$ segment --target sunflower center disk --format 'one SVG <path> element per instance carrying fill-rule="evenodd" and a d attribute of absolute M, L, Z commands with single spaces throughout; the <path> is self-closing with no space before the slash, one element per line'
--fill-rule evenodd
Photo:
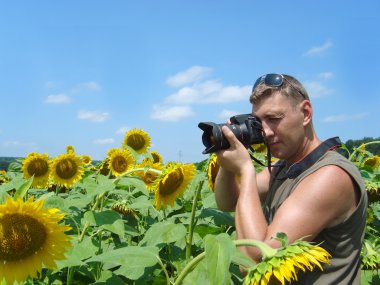
<path fill-rule="evenodd" d="M 143 148 L 144 148 L 145 142 L 145 138 L 139 135 L 134 135 L 130 137 L 129 137 L 127 141 L 127 145 L 128 145 L 133 148 L 133 149 L 137 151 Z"/>
<path fill-rule="evenodd" d="M 17 213 L 12 214 L 7 214 L 0 218 L 0 261 L 16 261 L 27 257 L 33 254 L 40 249 L 45 242 L 47 235 L 45 228 L 39 221 L 30 216 Z"/>
<path fill-rule="evenodd" d="M 184 175 L 180 169 L 176 169 L 178 170 L 172 172 L 168 174 L 166 179 L 164 180 L 166 181 L 161 182 L 159 186 L 159 191 L 162 196 L 167 196 L 175 192 L 181 185 L 184 179 Z"/>
<path fill-rule="evenodd" d="M 49 167 L 47 161 L 38 158 L 33 161 L 28 165 L 27 170 L 30 175 L 34 175 L 36 177 L 42 176 L 46 174 L 48 171 Z"/>
<path fill-rule="evenodd" d="M 117 156 L 112 162 L 112 165 L 116 172 L 121 173 L 125 172 L 127 170 L 128 164 L 125 158 L 121 156 Z"/>
<path fill-rule="evenodd" d="M 56 172 L 59 177 L 63 179 L 69 179 L 73 177 L 77 172 L 78 168 L 76 162 L 70 159 L 65 159 L 57 163 L 56 168 Z"/>

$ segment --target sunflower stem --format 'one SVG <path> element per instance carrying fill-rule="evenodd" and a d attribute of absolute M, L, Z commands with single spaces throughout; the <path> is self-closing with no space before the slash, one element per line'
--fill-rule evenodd
<path fill-rule="evenodd" d="M 191 256 L 191 251 L 193 235 L 193 232 L 195 224 L 194 222 L 195 218 L 196 206 L 199 198 L 200 190 L 201 190 L 203 186 L 204 180 L 201 180 L 198 184 L 194 194 L 192 208 L 190 221 L 189 226 L 189 230 L 187 239 L 186 244 L 186 260 L 189 260 Z"/>
<path fill-rule="evenodd" d="M 264 258 L 270 257 L 274 256 L 277 252 L 277 250 L 271 247 L 265 243 L 261 241 L 248 239 L 243 239 L 239 240 L 236 240 L 232 242 L 238 247 L 239 246 L 252 246 L 258 248 L 261 252 Z M 175 285 L 180 285 L 184 279 L 195 267 L 201 260 L 205 258 L 206 254 L 204 251 L 190 261 L 180 273 L 177 278 L 174 284 Z"/>
<path fill-rule="evenodd" d="M 349 157 L 349 160 L 352 161 L 352 158 L 353 160 L 355 154 L 360 150 L 360 147 L 364 147 L 368 145 L 375 144 L 380 144 L 380 141 L 373 141 L 365 143 L 362 144 L 357 148 L 353 151 Z"/>
<path fill-rule="evenodd" d="M 68 267 L 67 276 L 67 283 L 65 284 L 70 285 L 71 285 L 73 280 L 74 270 L 73 271 L 72 267 Z"/>
<path fill-rule="evenodd" d="M 242 246 L 252 246 L 257 248 L 261 251 L 263 259 L 272 257 L 273 256 L 277 253 L 278 250 L 271 247 L 267 244 L 264 242 L 258 240 L 246 239 L 240 239 L 242 240 L 237 240 L 233 241 L 234 243 L 237 247 Z"/>
<path fill-rule="evenodd" d="M 169 275 L 165 267 L 165 266 L 162 261 L 160 257 L 158 256 L 156 256 L 157 259 L 159 264 L 163 270 L 166 278 L 166 284 L 169 285 L 170 285 L 170 280 Z"/>
<path fill-rule="evenodd" d="M 56 194 L 56 196 L 58 196 L 60 192 L 61 188 L 59 185 L 57 185 L 55 190 Z"/>
<path fill-rule="evenodd" d="M 106 193 L 107 192 L 102 192 L 104 193 L 99 194 L 96 199 L 94 204 L 91 209 L 91 211 L 95 211 L 99 204 L 103 199 Z M 80 242 L 82 241 L 87 230 L 89 226 L 89 222 L 87 221 L 86 221 L 81 234 L 80 235 L 78 239 L 78 242 Z"/>
<path fill-rule="evenodd" d="M 194 268 L 199 262 L 205 258 L 205 252 L 203 252 L 201 253 L 190 261 L 181 272 L 174 283 L 174 285 L 180 285 L 184 279 Z"/>

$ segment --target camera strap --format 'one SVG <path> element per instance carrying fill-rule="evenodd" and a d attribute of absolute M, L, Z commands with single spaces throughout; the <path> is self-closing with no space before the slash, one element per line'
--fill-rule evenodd
<path fill-rule="evenodd" d="M 295 163 L 289 167 L 289 168 L 286 173 L 288 178 L 292 178 L 291 179 L 295 178 L 300 174 L 311 166 L 318 160 L 328 151 L 341 147 L 342 144 L 339 138 L 340 137 L 333 137 L 323 142 L 315 149 L 303 159 L 299 162 Z"/>
<path fill-rule="evenodd" d="M 310 167 L 324 155 L 328 151 L 341 147 L 342 143 L 339 137 L 333 137 L 324 141 L 315 149 L 304 158 L 300 161 L 291 165 L 287 171 L 285 177 L 277 178 L 278 179 L 285 179 L 287 178 L 294 179 L 304 171 Z M 254 149 L 250 147 L 251 152 L 250 153 L 251 158 L 256 162 L 262 166 L 268 167 L 269 172 L 271 172 L 272 167 L 281 167 L 286 165 L 285 161 L 283 160 L 278 161 L 275 165 L 271 166 L 271 155 L 269 147 L 268 148 L 267 156 L 268 160 L 267 166 L 253 156 Z"/>
<path fill-rule="evenodd" d="M 277 178 L 278 179 L 284 179 L 288 178 L 293 179 L 295 178 L 303 172 L 310 167 L 316 162 L 328 151 L 341 147 L 342 143 L 339 137 L 334 137 L 328 139 L 323 142 L 315 149 L 304 158 L 300 161 L 291 165 L 286 172 L 285 177 Z M 277 164 L 273 166 L 284 166 L 286 162 L 282 160 Z"/>

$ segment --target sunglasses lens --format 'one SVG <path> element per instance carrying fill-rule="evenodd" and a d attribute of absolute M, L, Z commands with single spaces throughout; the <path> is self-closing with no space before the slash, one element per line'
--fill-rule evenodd
<path fill-rule="evenodd" d="M 255 90 L 255 89 L 260 83 L 264 81 L 265 85 L 273 87 L 278 87 L 282 85 L 283 83 L 283 79 L 282 75 L 278 74 L 267 74 L 258 78 L 253 86 L 253 89 L 251 90 Z"/>
<path fill-rule="evenodd" d="M 257 86 L 258 85 L 262 82 L 264 81 L 265 85 L 272 87 L 279 87 L 283 85 L 285 79 L 289 85 L 293 88 L 305 99 L 306 99 L 306 96 L 296 87 L 290 82 L 281 74 L 270 73 L 272 74 L 267 74 L 262 76 L 257 79 L 253 87 L 252 92 L 254 91 Z"/>
<path fill-rule="evenodd" d="M 259 77 L 256 81 L 253 86 L 252 91 L 254 91 L 257 86 L 264 80 L 265 76 L 266 75 Z"/>
<path fill-rule="evenodd" d="M 282 85 L 283 83 L 283 77 L 279 74 L 267 74 L 265 77 L 264 81 L 267 86 L 278 87 Z"/>

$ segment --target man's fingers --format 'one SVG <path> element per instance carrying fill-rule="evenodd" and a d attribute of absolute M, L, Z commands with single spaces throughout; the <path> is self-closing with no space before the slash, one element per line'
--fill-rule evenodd
<path fill-rule="evenodd" d="M 235 146 L 236 145 L 238 141 L 236 137 L 232 131 L 226 126 L 223 126 L 222 129 L 223 134 L 226 138 L 230 144 L 231 146 Z"/>

